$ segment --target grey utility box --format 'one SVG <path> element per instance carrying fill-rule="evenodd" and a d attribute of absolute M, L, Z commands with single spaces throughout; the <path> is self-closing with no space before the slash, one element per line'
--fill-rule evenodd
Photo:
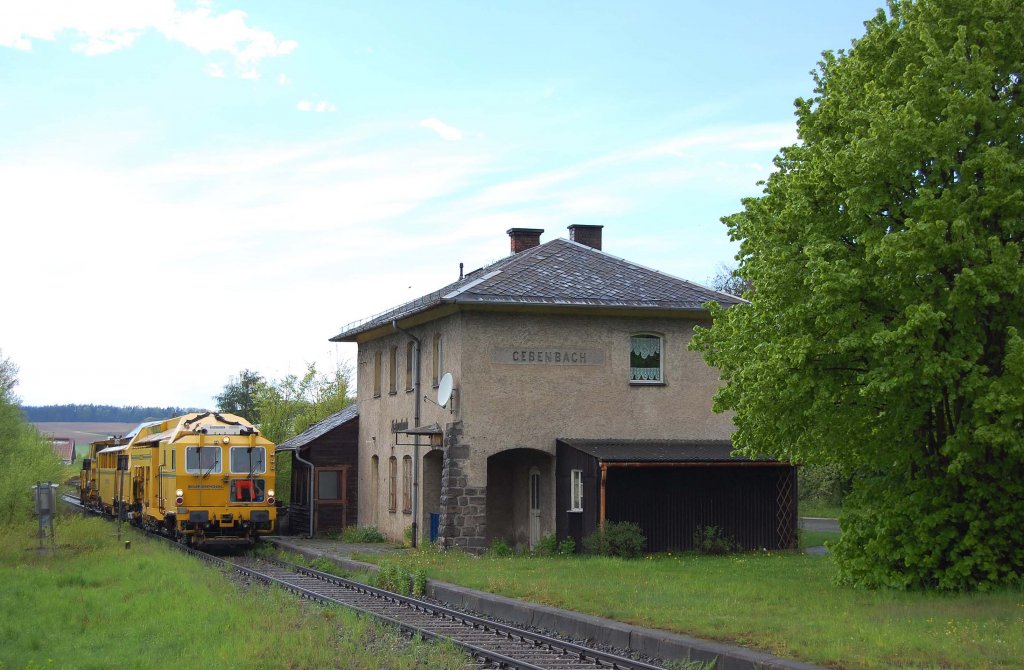
<path fill-rule="evenodd" d="M 35 495 L 35 514 L 42 517 L 47 517 L 51 516 L 56 508 L 56 492 L 59 484 L 47 483 L 37 483 L 33 488 Z"/>

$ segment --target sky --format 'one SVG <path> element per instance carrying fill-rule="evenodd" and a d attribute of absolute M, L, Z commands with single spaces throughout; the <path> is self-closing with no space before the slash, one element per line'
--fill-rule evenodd
<path fill-rule="evenodd" d="M 757 196 L 780 148 L 798 142 L 792 101 L 813 93 L 811 72 L 823 51 L 849 48 L 882 0 L 804 0 L 709 2 L 691 0 L 451 2 L 80 0 L 0 0 L 0 353 L 20 367 L 17 394 L 25 405 L 77 403 L 209 407 L 232 376 L 248 368 L 272 379 L 303 372 L 311 362 L 326 372 L 355 359 L 355 345 L 328 342 L 344 326 L 457 280 L 460 262 L 470 271 L 509 254 L 509 227 L 543 228 L 542 242 L 567 235 L 570 224 L 602 224 L 605 252 L 703 284 L 738 251 L 719 218 L 740 210 L 742 197 Z"/>

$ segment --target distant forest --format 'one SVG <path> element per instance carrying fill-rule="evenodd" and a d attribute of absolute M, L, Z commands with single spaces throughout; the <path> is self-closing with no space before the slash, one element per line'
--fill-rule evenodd
<path fill-rule="evenodd" d="M 28 421 L 33 423 L 44 422 L 104 422 L 136 423 L 144 421 L 168 418 L 199 410 L 192 408 L 127 406 L 123 407 L 100 405 L 65 404 L 64 405 L 30 406 L 21 407 Z"/>

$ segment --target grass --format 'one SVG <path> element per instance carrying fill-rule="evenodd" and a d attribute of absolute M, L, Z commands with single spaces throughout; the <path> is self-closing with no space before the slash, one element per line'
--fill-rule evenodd
<path fill-rule="evenodd" d="M 799 503 L 799 516 L 810 517 L 838 518 L 841 511 L 841 506 L 835 505 L 830 503 L 814 500 L 801 500 Z"/>
<path fill-rule="evenodd" d="M 492 558 L 426 549 L 386 559 L 401 562 L 407 570 L 424 569 L 429 577 L 495 593 L 623 621 L 761 649 L 783 656 L 838 668 L 1021 668 L 1024 654 L 1024 592 L 1021 588 L 986 594 L 949 595 L 857 590 L 833 586 L 834 566 L 827 556 L 766 552 L 719 557 L 666 554 L 632 561 L 600 557 L 542 558 L 520 557 Z M 380 556 L 359 556 L 366 561 L 380 560 Z"/>
<path fill-rule="evenodd" d="M 799 545 L 801 549 L 817 546 L 825 545 L 826 542 L 836 542 L 839 538 L 841 533 L 829 531 L 813 531 L 801 530 L 799 536 Z"/>
<path fill-rule="evenodd" d="M 406 641 L 398 633 L 340 608 L 327 608 L 297 599 L 279 589 L 242 585 L 221 572 L 159 543 L 128 530 L 133 546 L 127 551 L 117 541 L 110 523 L 94 518 L 68 517 L 57 520 L 57 553 L 38 553 L 34 523 L 4 528 L 0 555 L 0 668 L 137 668 L 172 667 L 181 670 L 196 668 L 461 668 L 467 665 L 466 657 L 451 646 Z"/>

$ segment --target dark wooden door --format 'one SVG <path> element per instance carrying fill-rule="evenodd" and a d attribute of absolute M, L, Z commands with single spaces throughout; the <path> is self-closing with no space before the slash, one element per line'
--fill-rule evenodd
<path fill-rule="evenodd" d="M 347 509 L 347 477 L 349 466 L 340 466 L 336 467 L 316 467 L 314 501 L 316 510 L 315 519 L 315 532 L 324 532 L 339 531 L 344 529 Z"/>

